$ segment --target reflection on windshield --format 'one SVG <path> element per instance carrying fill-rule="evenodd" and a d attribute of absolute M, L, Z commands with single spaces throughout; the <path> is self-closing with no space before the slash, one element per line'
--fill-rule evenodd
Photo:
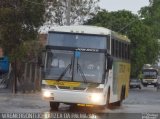
<path fill-rule="evenodd" d="M 147 79 L 151 78 L 152 79 L 157 78 L 157 72 L 155 71 L 144 71 L 143 73 L 143 77 Z"/>
<path fill-rule="evenodd" d="M 65 51 L 63 51 L 63 54 L 61 51 L 57 51 L 53 52 L 53 51 L 49 53 L 48 54 L 47 61 L 46 74 L 46 78 L 52 79 L 53 78 L 58 79 L 60 76 L 64 71 L 71 63 L 71 60 L 73 56 L 73 52 Z M 72 75 L 71 74 L 71 70 L 68 70 L 65 74 L 65 79 L 69 79 L 67 80 L 71 79 Z"/>
<path fill-rule="evenodd" d="M 94 82 L 101 83 L 102 79 L 103 72 L 104 66 L 104 54 L 97 53 L 93 53 L 81 52 L 81 57 L 77 59 L 77 62 L 81 68 L 88 82 Z M 83 77 L 81 76 L 82 74 L 80 72 L 76 71 L 75 74 L 75 78 L 76 76 L 75 80 L 77 81 L 82 80 Z"/>
<path fill-rule="evenodd" d="M 53 50 L 49 53 L 48 54 L 47 60 L 46 75 L 46 79 L 53 79 L 58 80 L 58 79 L 64 72 L 64 76 L 59 80 L 64 80 L 71 81 L 72 79 L 72 70 L 74 73 L 74 77 L 73 81 L 77 81 L 84 82 L 84 81 L 96 83 L 101 83 L 102 79 L 103 72 L 104 68 L 104 54 L 102 53 L 81 52 L 80 53 L 78 58 L 74 56 L 74 52 L 72 51 L 63 51 Z M 72 62 L 74 57 L 74 65 Z"/>
<path fill-rule="evenodd" d="M 70 47 L 88 48 L 99 49 L 105 49 L 106 47 L 106 36 L 105 36 L 101 35 L 103 36 L 87 35 L 88 34 L 82 35 L 83 34 L 79 35 L 75 34 L 63 33 L 49 33 L 48 42 L 49 45 L 57 46 Z"/>

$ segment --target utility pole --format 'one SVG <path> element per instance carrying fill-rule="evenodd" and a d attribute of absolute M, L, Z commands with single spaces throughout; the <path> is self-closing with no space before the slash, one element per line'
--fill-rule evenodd
<path fill-rule="evenodd" d="M 71 0 L 67 0 L 67 7 L 66 16 L 67 24 L 69 27 L 70 23 L 70 18 L 71 6 Z"/>
<path fill-rule="evenodd" d="M 13 85 L 13 94 L 16 94 L 17 92 L 17 58 L 15 58 L 14 63 L 14 67 L 13 65 L 14 69 L 13 67 L 14 72 L 14 76 Z M 16 0 L 14 4 L 15 4 L 14 8 L 15 6 L 14 11 L 14 17 L 16 22 L 18 21 L 16 13 L 17 11 L 18 2 Z M 17 38 L 15 33 L 14 36 L 15 40 Z M 14 28 L 16 32 L 16 28 L 14 26 Z M 16 47 L 15 50 L 17 50 Z M 17 24 L 18 23 L 16 23 L 16 24 Z"/>

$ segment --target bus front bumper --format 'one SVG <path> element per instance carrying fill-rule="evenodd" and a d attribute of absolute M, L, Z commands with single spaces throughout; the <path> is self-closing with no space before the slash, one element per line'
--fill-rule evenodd
<path fill-rule="evenodd" d="M 48 101 L 56 102 L 65 103 L 69 103 L 82 104 L 97 105 L 105 105 L 106 103 L 105 99 L 106 99 L 104 95 L 102 94 L 104 93 L 94 93 L 86 92 L 74 91 L 62 90 L 64 91 L 60 90 L 56 90 L 42 89 L 42 93 L 43 99 L 47 100 Z"/>

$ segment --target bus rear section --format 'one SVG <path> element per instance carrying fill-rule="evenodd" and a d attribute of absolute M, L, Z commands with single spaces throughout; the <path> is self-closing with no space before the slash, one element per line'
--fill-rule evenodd
<path fill-rule="evenodd" d="M 157 85 L 158 77 L 158 73 L 157 69 L 151 68 L 147 68 L 149 69 L 143 69 L 142 74 L 143 74 L 142 83 L 144 87 L 147 87 L 149 85 L 153 85 L 155 88 Z"/>

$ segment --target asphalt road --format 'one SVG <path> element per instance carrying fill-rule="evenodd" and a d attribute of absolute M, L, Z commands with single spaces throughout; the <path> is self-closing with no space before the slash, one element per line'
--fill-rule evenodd
<path fill-rule="evenodd" d="M 32 94 L 17 94 L 15 95 L 7 93 L 0 93 L 0 112 L 3 113 L 42 113 L 47 115 L 48 114 L 58 114 L 56 115 L 51 115 L 57 118 L 59 118 L 64 115 L 58 115 L 59 112 L 59 114 L 64 113 L 66 117 L 68 114 L 68 118 L 73 117 L 78 118 L 82 117 L 85 118 L 94 118 L 99 119 L 109 117 L 107 118 L 119 119 L 123 118 L 123 119 L 127 118 L 128 119 L 142 119 L 142 117 L 146 115 L 144 114 L 149 114 L 146 116 L 153 116 L 157 117 L 154 119 L 159 119 L 160 117 L 160 116 L 152 115 L 150 114 L 156 114 L 160 113 L 160 90 L 158 91 L 153 87 L 148 87 L 144 88 L 140 89 L 142 90 L 136 89 L 131 89 L 129 93 L 129 97 L 124 101 L 121 107 L 113 107 L 112 109 L 108 109 L 102 110 L 98 108 L 91 108 L 81 107 L 74 109 L 71 108 L 67 105 L 61 104 L 58 111 L 54 111 L 50 110 L 49 103 L 43 100 L 42 101 L 41 95 L 40 93 Z M 76 114 L 80 114 L 81 115 L 76 115 Z M 146 119 L 151 119 L 149 118 L 148 118 Z"/>

